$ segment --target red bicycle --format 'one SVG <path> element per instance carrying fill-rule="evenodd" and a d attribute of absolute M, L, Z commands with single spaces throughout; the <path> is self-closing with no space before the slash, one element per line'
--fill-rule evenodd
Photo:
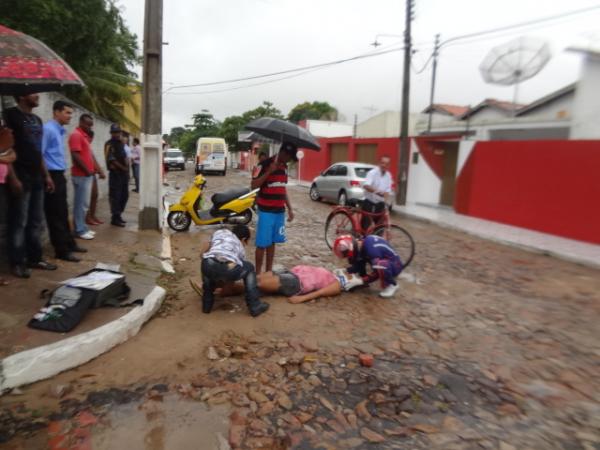
<path fill-rule="evenodd" d="M 325 223 L 325 239 L 329 249 L 333 248 L 334 240 L 341 235 L 348 234 L 358 238 L 361 238 L 368 235 L 377 235 L 387 240 L 398 253 L 403 263 L 405 269 L 411 262 L 415 253 L 415 246 L 414 239 L 407 230 L 395 224 L 391 223 L 390 217 L 387 207 L 382 213 L 371 213 L 364 211 L 357 207 L 343 206 L 336 206 L 328 216 Z M 369 225 L 364 229 L 362 223 L 365 217 L 369 218 Z"/>

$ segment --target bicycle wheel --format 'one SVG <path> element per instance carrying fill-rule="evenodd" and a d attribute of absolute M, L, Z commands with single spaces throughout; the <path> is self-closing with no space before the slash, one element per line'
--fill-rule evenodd
<path fill-rule="evenodd" d="M 329 248 L 332 249 L 335 240 L 338 236 L 346 234 L 354 235 L 354 225 L 350 214 L 345 211 L 334 211 L 327 217 L 325 225 L 325 240 Z"/>
<path fill-rule="evenodd" d="M 415 254 L 415 244 L 414 240 L 408 231 L 398 225 L 392 224 L 390 226 L 380 225 L 374 229 L 372 234 L 382 237 L 387 240 L 399 255 L 405 268 L 409 266 Z"/>

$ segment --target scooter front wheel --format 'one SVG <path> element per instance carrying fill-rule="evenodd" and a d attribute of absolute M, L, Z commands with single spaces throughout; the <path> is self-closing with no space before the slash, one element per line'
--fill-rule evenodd
<path fill-rule="evenodd" d="M 190 227 L 191 223 L 191 217 L 189 213 L 182 211 L 173 211 L 169 213 L 167 219 L 168 225 L 175 231 L 186 231 Z"/>

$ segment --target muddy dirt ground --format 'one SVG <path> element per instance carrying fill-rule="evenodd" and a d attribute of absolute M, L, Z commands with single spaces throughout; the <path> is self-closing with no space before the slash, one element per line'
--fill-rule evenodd
<path fill-rule="evenodd" d="M 198 250 L 212 230 L 198 227 L 172 236 L 173 259 L 177 274 L 160 278 L 169 293 L 162 309 L 138 336 L 86 365 L 0 397 L 0 447 L 12 449 L 45 448 L 144 449 L 311 448 L 568 449 L 592 449 L 600 447 L 599 301 L 600 274 L 597 270 L 481 240 L 462 233 L 396 216 L 393 221 L 408 229 L 417 242 L 417 256 L 401 279 L 401 289 L 393 300 L 378 299 L 376 287 L 300 305 L 288 304 L 284 298 L 264 297 L 272 308 L 257 319 L 250 318 L 242 298 L 220 299 L 211 315 L 201 314 L 199 299 L 188 284 L 190 277 L 200 282 Z M 297 218 L 288 227 L 289 242 L 277 249 L 276 263 L 289 267 L 301 262 L 334 268 L 339 265 L 323 242 L 323 226 L 331 206 L 310 201 L 307 188 L 289 187 Z M 208 192 L 250 182 L 246 175 L 231 173 L 226 177 L 208 176 Z M 168 174 L 175 198 L 187 186 L 193 174 L 189 171 Z M 361 367 L 359 354 L 374 355 L 374 367 Z M 253 248 L 247 248 L 249 259 L 253 261 Z"/>

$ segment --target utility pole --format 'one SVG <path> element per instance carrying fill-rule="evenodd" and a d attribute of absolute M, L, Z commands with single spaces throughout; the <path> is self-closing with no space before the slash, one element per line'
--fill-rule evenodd
<path fill-rule="evenodd" d="M 433 57 L 432 76 L 430 92 L 430 99 L 428 121 L 428 126 L 427 131 L 430 132 L 431 130 L 432 124 L 433 106 L 435 89 L 437 68 L 437 64 L 439 52 L 440 40 L 440 34 L 436 34 L 434 48 L 432 56 Z"/>
<path fill-rule="evenodd" d="M 162 24 L 163 0 L 145 0 L 144 46 L 143 86 L 142 109 L 142 133 L 141 137 L 142 145 L 140 180 L 140 202 L 139 229 L 161 229 L 163 209 L 162 204 L 162 95 Z"/>
<path fill-rule="evenodd" d="M 400 153 L 398 161 L 398 165 L 397 184 L 398 188 L 396 202 L 400 205 L 406 205 L 408 172 L 408 165 L 410 149 L 410 140 L 408 134 L 409 121 L 410 79 L 410 70 L 412 50 L 411 23 L 413 19 L 413 12 L 414 0 L 405 0 L 406 2 L 404 41 L 404 62 L 402 94 L 401 119 L 400 136 Z"/>

